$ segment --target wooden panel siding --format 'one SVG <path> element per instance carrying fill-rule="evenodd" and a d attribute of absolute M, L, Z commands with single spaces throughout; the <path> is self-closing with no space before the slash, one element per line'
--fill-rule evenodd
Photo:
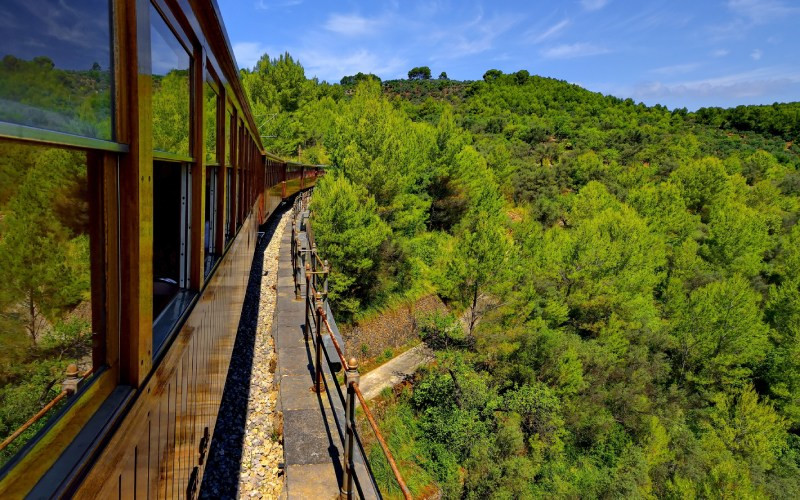
<path fill-rule="evenodd" d="M 158 498 L 184 498 L 194 467 L 199 467 L 196 479 L 198 487 L 206 460 L 200 463 L 200 444 L 207 426 L 212 437 L 243 302 L 257 235 L 257 221 L 251 213 L 217 269 L 153 375 L 145 384 L 142 393 L 78 490 L 75 498 L 121 498 L 126 498 L 135 491 L 140 499 L 150 490 Z"/>

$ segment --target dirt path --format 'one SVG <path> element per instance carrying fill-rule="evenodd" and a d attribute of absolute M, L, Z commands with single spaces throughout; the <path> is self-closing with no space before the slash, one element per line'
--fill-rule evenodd
<path fill-rule="evenodd" d="M 360 388 L 366 400 L 377 397 L 384 388 L 391 387 L 399 383 L 406 377 L 414 373 L 418 367 L 433 360 L 434 356 L 431 350 L 425 344 L 421 344 L 400 355 L 388 362 L 361 376 L 360 383 Z"/>

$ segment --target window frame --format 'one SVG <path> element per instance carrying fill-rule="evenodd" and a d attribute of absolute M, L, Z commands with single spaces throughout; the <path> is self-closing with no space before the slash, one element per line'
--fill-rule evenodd
<path fill-rule="evenodd" d="M 98 314 L 102 315 L 105 329 L 92 337 L 99 347 L 93 353 L 95 371 L 65 408 L 50 416 L 48 424 L 0 473 L 0 495 L 23 496 L 42 487 L 40 479 L 56 478 L 51 487 L 74 486 L 89 463 L 80 461 L 95 457 L 138 397 L 144 397 L 144 388 L 183 324 L 179 321 L 157 355 L 153 355 L 152 286 L 152 247 L 152 177 L 154 160 L 186 164 L 193 174 L 191 186 L 193 200 L 202 200 L 205 162 L 202 146 L 202 121 L 197 118 L 205 68 L 220 76 L 217 146 L 217 237 L 220 261 L 238 232 L 232 229 L 230 241 L 224 240 L 225 201 L 232 202 L 230 213 L 236 227 L 238 199 L 234 188 L 232 199 L 225 200 L 226 173 L 232 174 L 231 188 L 238 181 L 239 169 L 251 167 L 237 162 L 236 119 L 243 116 L 242 129 L 251 135 L 256 126 L 245 102 L 239 107 L 239 100 L 245 98 L 241 86 L 228 81 L 239 73 L 230 69 L 229 57 L 204 52 L 210 48 L 224 50 L 224 41 L 214 34 L 211 39 L 200 28 L 210 21 L 196 18 L 196 6 L 170 0 L 111 0 L 112 88 L 112 141 L 81 136 L 0 121 L 0 139 L 84 150 L 96 167 L 94 181 L 90 181 L 90 195 L 100 197 L 103 242 L 91 241 L 93 266 L 97 252 L 102 252 L 102 276 L 92 271 L 92 301 L 102 305 Z M 190 150 L 187 156 L 152 149 L 151 110 L 151 81 L 148 75 L 151 51 L 149 25 L 151 4 L 190 55 Z M 215 271 L 203 279 L 203 262 L 202 231 L 195 230 L 187 244 L 192 255 L 189 279 L 195 297 Z M 202 203 L 194 203 L 189 211 L 195 229 L 203 225 Z M 252 217 L 251 206 L 245 206 L 240 218 Z M 231 109 L 233 123 L 226 120 L 227 105 Z M 192 303 L 183 314 L 185 318 L 195 310 Z M 83 447 L 78 455 L 72 448 L 76 443 Z M 229 142 L 224 132 L 233 126 Z M 244 180 L 252 185 L 252 176 Z"/>
<path fill-rule="evenodd" d="M 224 90 L 209 60 L 204 59 L 204 85 L 209 85 L 216 96 L 216 105 L 214 125 L 215 129 L 215 162 L 207 164 L 207 155 L 203 152 L 203 234 L 203 282 L 207 281 L 222 258 L 225 248 L 225 230 L 220 223 L 224 216 L 224 198 L 219 186 L 224 185 L 225 141 L 225 118 L 226 112 Z M 209 233 L 205 235 L 205 208 L 209 205 Z M 205 129 L 203 131 L 203 147 L 205 147 Z M 221 228 L 223 233 L 221 240 L 218 234 Z M 211 186 L 208 190 L 206 184 L 210 182 Z M 208 247 L 208 257 L 204 252 Z M 210 241 L 204 241 L 207 235 Z M 202 126 L 206 126 L 205 119 Z M 203 107 L 206 104 L 203 98 Z"/>

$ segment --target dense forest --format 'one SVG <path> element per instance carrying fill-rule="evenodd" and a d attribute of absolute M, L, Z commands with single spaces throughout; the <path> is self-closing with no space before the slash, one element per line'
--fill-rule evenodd
<path fill-rule="evenodd" d="M 735 498 L 800 496 L 800 146 L 798 103 L 688 111 L 639 104 L 522 71 L 510 75 L 488 70 L 482 81 L 461 82 L 423 77 L 383 82 L 364 74 L 347 77 L 337 86 L 306 78 L 302 66 L 287 54 L 274 60 L 267 56 L 241 74 L 257 115 L 274 117 L 264 125 L 268 149 L 333 167 L 315 190 L 312 207 L 318 246 L 333 266 L 331 293 L 338 320 L 351 321 L 427 294 L 438 294 L 450 311 L 417 318 L 422 339 L 437 352 L 436 361 L 378 403 L 381 424 L 414 495 L 461 498 L 598 497 Z M 370 460 L 389 497 L 399 492 L 376 447 Z"/>
<path fill-rule="evenodd" d="M 67 365 L 74 362 L 82 372 L 91 367 L 91 305 L 87 161 L 86 152 L 0 141 L 0 308 L 0 441 L 4 440 L 60 392 Z M 105 139 L 111 139 L 110 73 L 95 65 L 91 70 L 73 71 L 56 68 L 48 57 L 39 57 L 27 61 L 8 55 L 0 63 L 0 120 Z M 173 70 L 164 75 L 153 75 L 153 144 L 155 149 L 189 155 L 189 79 L 187 70 Z M 0 467 L 4 464 L 32 438 L 49 420 L 43 417 L 0 453 Z M 206 119 L 214 123 L 217 97 L 213 93 L 207 97 Z M 215 136 L 211 132 L 205 140 L 213 142 Z"/>
<path fill-rule="evenodd" d="M 0 298 L 0 441 L 4 440 L 60 393 L 68 364 L 75 363 L 82 372 L 91 367 L 91 318 L 89 215 L 86 152 L 0 140 Z M 27 61 L 7 54 L 0 62 L 0 120 L 103 139 L 111 139 L 111 86 L 110 71 L 96 63 L 88 70 L 65 70 L 56 67 L 50 58 L 43 56 Z M 45 418 L 35 423 L 0 453 L 1 467 L 48 422 Z"/>
<path fill-rule="evenodd" d="M 67 365 L 74 362 L 83 370 L 91 366 L 91 310 L 87 186 L 85 153 L 46 147 L 0 142 L 0 290 L 0 440 L 5 439 L 59 393 Z M 32 426 L 0 454 L 0 467 L 47 422 L 43 419 Z"/>
<path fill-rule="evenodd" d="M 57 68 L 52 60 L 45 56 L 36 57 L 29 61 L 6 54 L 0 61 L 0 120 L 79 135 L 108 140 L 112 139 L 111 73 L 109 68 L 102 68 L 96 61 L 90 70 L 68 70 Z"/>

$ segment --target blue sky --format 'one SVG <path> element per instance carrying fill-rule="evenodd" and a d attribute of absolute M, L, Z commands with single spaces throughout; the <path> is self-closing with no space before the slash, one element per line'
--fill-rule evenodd
<path fill-rule="evenodd" d="M 274 57 L 287 50 L 304 65 L 307 75 L 333 82 L 359 71 L 375 73 L 384 79 L 405 78 L 410 67 L 428 65 L 435 76 L 445 70 L 451 79 L 480 79 L 486 70 L 494 68 L 509 72 L 526 69 L 533 74 L 562 79 L 602 93 L 673 107 L 730 106 L 741 104 L 766 104 L 800 100 L 800 0 L 639 0 L 494 1 L 484 0 L 389 0 L 385 1 L 321 0 L 217 0 L 240 67 L 251 67 L 265 51 Z"/>

